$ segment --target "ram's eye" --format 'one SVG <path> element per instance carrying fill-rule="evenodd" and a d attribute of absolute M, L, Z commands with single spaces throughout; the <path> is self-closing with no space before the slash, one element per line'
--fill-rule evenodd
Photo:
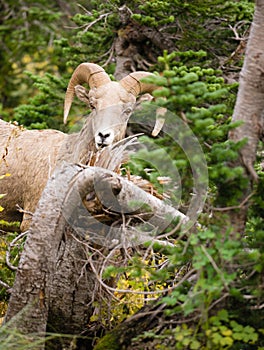
<path fill-rule="evenodd" d="M 124 110 L 124 114 L 128 115 L 131 114 L 132 110 L 132 109 L 133 108 L 129 107 Z"/>
<path fill-rule="evenodd" d="M 90 98 L 89 103 L 90 108 L 91 110 L 95 110 L 96 108 L 96 100 L 95 102 L 94 98 Z"/>

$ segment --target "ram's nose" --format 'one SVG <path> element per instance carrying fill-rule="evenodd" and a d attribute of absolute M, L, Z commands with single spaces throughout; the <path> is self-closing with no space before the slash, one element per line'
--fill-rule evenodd
<path fill-rule="evenodd" d="M 106 131 L 102 131 L 98 132 L 95 138 L 95 141 L 97 149 L 99 149 L 107 146 L 113 143 L 114 139 L 114 134 L 112 130 L 108 130 Z"/>

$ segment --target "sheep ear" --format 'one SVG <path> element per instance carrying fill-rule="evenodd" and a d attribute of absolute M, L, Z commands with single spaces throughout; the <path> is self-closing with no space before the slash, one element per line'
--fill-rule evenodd
<path fill-rule="evenodd" d="M 77 85 L 74 87 L 75 93 L 76 95 L 79 100 L 83 102 L 88 106 L 90 106 L 89 99 L 88 90 L 82 86 L 81 85 Z"/>
<path fill-rule="evenodd" d="M 145 102 L 149 102 L 153 100 L 153 96 L 148 93 L 141 95 L 137 98 L 136 103 L 136 108 L 140 107 L 141 103 Z"/>

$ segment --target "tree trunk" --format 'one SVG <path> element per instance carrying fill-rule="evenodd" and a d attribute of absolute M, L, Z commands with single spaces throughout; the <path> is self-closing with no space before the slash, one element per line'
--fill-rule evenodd
<path fill-rule="evenodd" d="M 153 238 L 153 234 L 158 228 L 162 231 L 170 225 L 172 218 L 177 217 L 184 221 L 188 220 L 183 214 L 114 173 L 106 169 L 95 167 L 82 168 L 76 165 L 66 165 L 61 169 L 57 169 L 45 188 L 37 209 L 33 217 L 32 223 L 19 265 L 8 308 L 6 319 L 11 328 L 15 328 L 24 334 L 36 333 L 38 337 L 45 334 L 47 323 L 49 331 L 66 334 L 80 335 L 86 328 L 94 309 L 93 302 L 105 298 L 96 274 L 90 265 L 91 246 L 93 253 L 98 245 L 106 252 L 116 247 L 136 245 Z M 140 223 L 124 229 L 124 220 L 126 215 L 131 217 L 135 214 L 136 219 L 139 214 L 141 218 Z M 68 346 L 71 339 L 48 343 L 48 349 L 54 349 L 58 350 Z M 101 211 L 102 207 L 106 208 L 108 214 L 100 221 L 89 214 L 87 208 L 94 213 Z M 122 228 L 112 228 L 110 211 L 114 213 L 114 221 L 121 219 Z M 149 230 L 141 235 L 141 226 L 142 220 L 148 221 Z M 93 265 L 100 264 L 100 259 L 95 257 Z M 101 249 L 100 255 L 103 262 L 103 254 Z M 82 203 L 86 199 L 86 208 Z M 43 349 L 44 345 L 40 345 L 38 349 Z M 164 213 L 171 214 L 170 218 Z"/>
<path fill-rule="evenodd" d="M 169 52 L 175 50 L 175 43 L 168 36 L 163 34 L 158 28 L 145 25 L 139 24 L 131 18 L 131 10 L 125 5 L 119 8 L 119 17 L 121 25 L 117 33 L 117 37 L 114 43 L 113 48 L 115 53 L 116 67 L 114 76 L 118 81 L 131 72 L 138 70 L 149 70 L 149 67 L 157 62 L 157 58 L 165 49 Z"/>
<path fill-rule="evenodd" d="M 264 0 L 257 0 L 254 18 L 251 28 L 250 34 L 247 46 L 245 60 L 240 74 L 239 87 L 236 103 L 232 119 L 233 122 L 242 121 L 242 125 L 234 129 L 230 134 L 230 139 L 236 141 L 247 138 L 247 143 L 240 152 L 242 162 L 251 176 L 253 180 L 257 180 L 257 175 L 253 167 L 256 157 L 256 152 L 259 140 L 263 138 L 264 126 L 264 43 L 263 39 L 264 35 Z"/>
<path fill-rule="evenodd" d="M 45 334 L 49 310 L 49 298 L 52 276 L 55 274 L 56 268 L 57 257 L 63 235 L 63 228 L 65 225 L 65 221 L 60 212 L 67 186 L 67 185 L 76 171 L 76 167 L 72 166 L 65 170 L 61 173 L 60 182 L 54 181 L 55 174 L 50 180 L 40 200 L 36 214 L 33 219 L 32 223 L 20 261 L 7 312 L 6 317 L 7 322 L 11 320 L 10 327 L 18 330 L 24 334 L 35 333 L 42 336 Z M 44 345 L 40 345 L 41 350 Z"/>
<path fill-rule="evenodd" d="M 240 161 L 234 165 L 242 165 L 245 169 L 244 178 L 250 177 L 252 182 L 256 182 L 258 177 L 254 168 L 254 163 L 256 159 L 256 154 L 259 141 L 263 141 L 264 129 L 264 40 L 264 0 L 257 0 L 255 10 L 253 21 L 251 27 L 249 39 L 247 45 L 243 67 L 240 74 L 239 87 L 236 103 L 232 119 L 232 122 L 242 121 L 241 125 L 231 131 L 229 135 L 230 140 L 237 142 L 246 138 L 247 142 L 240 151 Z M 232 210 L 228 212 L 231 219 L 231 223 L 235 231 L 243 234 L 246 219 L 248 204 L 245 200 L 251 191 L 250 187 L 242 189 L 243 194 L 240 200 L 241 202 L 245 201 L 244 205 L 240 206 L 240 210 Z"/>
<path fill-rule="evenodd" d="M 134 345 L 132 340 L 146 331 L 153 329 L 158 325 L 163 317 L 164 305 L 147 304 L 149 305 L 144 306 L 141 310 L 134 315 L 130 317 L 119 325 L 113 330 L 108 333 L 101 339 L 99 341 L 94 348 L 94 350 L 119 350 L 124 349 L 128 350 L 137 349 L 153 349 L 153 343 L 148 347 L 148 340 L 144 341 L 145 342 L 138 347 Z"/>

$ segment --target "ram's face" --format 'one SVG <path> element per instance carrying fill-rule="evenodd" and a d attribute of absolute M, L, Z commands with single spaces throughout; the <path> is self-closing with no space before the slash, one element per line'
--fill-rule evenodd
<path fill-rule="evenodd" d="M 110 145 L 114 142 L 124 138 L 128 121 L 135 107 L 136 99 L 132 94 L 127 92 L 122 86 L 115 82 L 111 82 L 98 88 L 91 89 L 88 94 L 90 107 L 92 110 L 92 115 L 93 131 L 95 143 L 97 149 Z"/>
<path fill-rule="evenodd" d="M 95 143 L 97 149 L 110 145 L 115 141 L 121 140 L 125 135 L 128 120 L 133 110 L 133 105 L 130 103 L 125 103 L 107 107 L 107 108 L 97 111 L 93 119 L 93 128 Z"/>
<path fill-rule="evenodd" d="M 64 122 L 66 122 L 75 93 L 78 98 L 86 103 L 92 110 L 91 116 L 93 127 L 92 131 L 97 149 L 110 145 L 115 141 L 117 141 L 124 137 L 128 120 L 135 107 L 137 97 L 142 94 L 146 93 L 150 93 L 157 88 L 154 84 L 146 82 L 142 82 L 142 79 L 154 75 L 146 72 L 134 72 L 121 79 L 119 82 L 113 82 L 103 68 L 93 63 L 82 63 L 74 71 L 68 85 L 65 97 L 64 110 Z M 90 88 L 89 92 L 82 86 L 85 82 Z M 156 136 L 158 131 L 154 131 Z"/>

